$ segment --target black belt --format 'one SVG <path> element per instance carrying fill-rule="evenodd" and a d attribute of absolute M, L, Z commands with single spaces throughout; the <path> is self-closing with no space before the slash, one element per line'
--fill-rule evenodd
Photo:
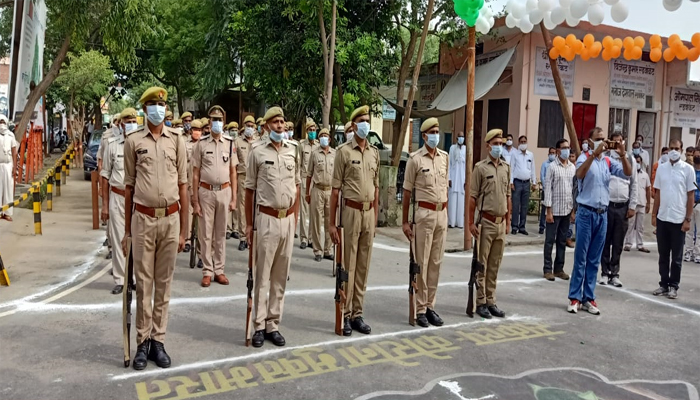
<path fill-rule="evenodd" d="M 588 210 L 595 213 L 599 214 L 603 214 L 607 212 L 607 207 L 601 208 L 595 208 L 584 204 L 580 204 L 579 202 L 579 206 Z"/>
<path fill-rule="evenodd" d="M 618 203 L 614 202 L 610 202 L 609 204 L 609 208 L 628 208 L 629 204 L 629 202 L 620 202 Z"/>
<path fill-rule="evenodd" d="M 514 177 L 514 181 L 523 182 L 521 183 L 526 183 L 530 182 L 529 178 L 528 180 L 523 180 L 515 178 Z"/>

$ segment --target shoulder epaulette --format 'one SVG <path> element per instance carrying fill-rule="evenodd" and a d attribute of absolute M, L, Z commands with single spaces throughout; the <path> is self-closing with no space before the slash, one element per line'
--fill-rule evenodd
<path fill-rule="evenodd" d="M 170 133 L 172 133 L 176 135 L 180 135 L 182 133 L 180 129 L 178 128 L 173 128 L 165 126 L 164 129 L 165 129 Z"/>
<path fill-rule="evenodd" d="M 295 146 L 296 148 L 298 145 L 298 143 L 292 140 L 285 140 L 285 143 L 291 144 Z"/>
<path fill-rule="evenodd" d="M 436 149 L 439 151 L 437 152 L 444 155 L 448 155 L 449 154 L 445 151 L 441 149 Z"/>
<path fill-rule="evenodd" d="M 121 139 L 123 139 L 123 137 L 119 136 L 115 136 L 107 138 L 107 143 L 110 144 Z"/>
<path fill-rule="evenodd" d="M 126 136 L 128 136 L 134 133 L 139 132 L 143 132 L 145 129 L 145 125 L 134 130 L 126 132 L 125 135 Z"/>
<path fill-rule="evenodd" d="M 210 138 L 210 135 L 207 135 L 200 137 L 199 141 L 200 140 L 205 140 Z"/>
<path fill-rule="evenodd" d="M 257 140 L 252 143 L 251 144 L 251 150 L 254 149 L 263 144 L 266 144 L 267 141 L 265 140 Z"/>

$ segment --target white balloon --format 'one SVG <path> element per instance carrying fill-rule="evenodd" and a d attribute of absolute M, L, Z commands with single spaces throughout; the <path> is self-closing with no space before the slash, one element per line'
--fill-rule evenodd
<path fill-rule="evenodd" d="M 527 0 L 526 5 L 526 10 L 529 12 L 533 10 L 538 8 L 538 1 L 536 0 Z"/>
<path fill-rule="evenodd" d="M 562 24 L 565 20 L 567 15 L 566 10 L 560 7 L 556 7 L 552 10 L 551 15 L 551 21 L 556 25 Z"/>
<path fill-rule="evenodd" d="M 479 17 L 475 23 L 475 27 L 477 31 L 483 34 L 487 34 L 488 33 L 490 29 L 488 21 L 484 18 L 483 17 Z"/>
<path fill-rule="evenodd" d="M 512 29 L 513 28 L 517 26 L 519 22 L 518 20 L 514 18 L 512 14 L 508 14 L 506 17 L 505 22 L 507 27 Z"/>
<path fill-rule="evenodd" d="M 628 6 L 622 1 L 620 1 L 611 7 L 611 16 L 614 21 L 620 23 L 626 20 L 629 14 Z"/>
<path fill-rule="evenodd" d="M 520 22 L 519 26 L 521 30 L 523 33 L 527 33 L 531 32 L 533 28 L 533 24 L 527 19 L 522 19 Z"/>
<path fill-rule="evenodd" d="M 525 16 L 526 12 L 525 8 L 523 4 L 517 3 L 513 3 L 511 10 L 512 15 L 517 19 L 521 19 Z"/>
<path fill-rule="evenodd" d="M 555 29 L 557 26 L 551 19 L 551 13 L 547 12 L 543 18 L 544 26 L 545 24 L 546 29 L 551 30 Z"/>
<path fill-rule="evenodd" d="M 605 3 L 612 6 L 613 5 L 617 4 L 620 0 L 604 0 Z"/>
<path fill-rule="evenodd" d="M 591 24 L 595 26 L 600 25 L 603 21 L 605 17 L 605 12 L 601 4 L 594 4 L 589 7 L 588 14 L 588 19 Z"/>
<path fill-rule="evenodd" d="M 529 12 L 529 19 L 532 24 L 535 25 L 539 24 L 542 20 L 543 19 L 543 15 L 542 11 L 538 9 L 535 9 Z"/>
<path fill-rule="evenodd" d="M 569 11 L 569 15 L 574 18 L 579 19 L 583 18 L 587 14 L 589 6 L 588 0 L 574 0 L 571 5 Z"/>
<path fill-rule="evenodd" d="M 485 6 L 481 8 L 480 13 L 482 15 L 488 18 L 493 16 L 493 12 L 492 12 L 490 7 L 486 6 Z"/>
<path fill-rule="evenodd" d="M 545 13 L 552 10 L 553 9 L 555 5 L 555 1 L 553 0 L 539 0 L 538 7 L 543 13 Z"/>
<path fill-rule="evenodd" d="M 666 10 L 672 12 L 677 10 L 682 4 L 682 0 L 663 0 L 663 5 Z"/>
<path fill-rule="evenodd" d="M 700 0 L 689 0 L 692 2 L 699 2 Z"/>
<path fill-rule="evenodd" d="M 559 3 L 561 7 L 565 9 L 570 7 L 570 6 L 573 1 L 574 0 L 559 0 Z"/>
<path fill-rule="evenodd" d="M 488 20 L 489 24 L 489 28 L 492 29 L 495 24 L 495 20 L 494 16 L 490 16 Z"/>
<path fill-rule="evenodd" d="M 566 21 L 567 23 L 570 27 L 574 27 L 578 25 L 580 21 L 579 19 L 575 18 L 574 18 L 569 15 L 569 16 L 566 17 Z"/>

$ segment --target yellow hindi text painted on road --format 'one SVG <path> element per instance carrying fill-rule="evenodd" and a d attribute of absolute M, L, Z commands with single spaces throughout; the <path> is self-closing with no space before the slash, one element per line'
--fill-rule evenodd
<path fill-rule="evenodd" d="M 354 345 L 325 350 L 319 347 L 310 347 L 291 350 L 289 356 L 262 361 L 244 366 L 237 366 L 196 373 L 185 376 L 178 376 L 135 383 L 138 400 L 175 400 L 195 398 L 303 378 L 326 374 L 341 370 L 381 364 L 393 364 L 408 367 L 418 366 L 420 359 L 442 360 L 451 358 L 450 354 L 462 348 L 449 339 L 439 336 L 426 334 L 413 339 L 405 338 L 372 342 L 365 345 Z M 551 331 L 547 325 L 518 323 L 479 328 L 474 330 L 456 330 L 449 333 L 456 335 L 455 342 L 469 341 L 477 345 L 495 344 L 512 341 L 533 339 L 563 334 L 563 331 Z"/>

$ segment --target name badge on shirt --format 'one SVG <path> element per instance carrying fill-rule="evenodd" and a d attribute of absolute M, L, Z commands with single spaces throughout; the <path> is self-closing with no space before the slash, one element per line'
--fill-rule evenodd
<path fill-rule="evenodd" d="M 136 153 L 137 155 L 146 154 L 148 153 L 148 149 L 140 149 L 136 151 Z"/>
<path fill-rule="evenodd" d="M 212 154 L 215 152 L 211 151 L 208 151 L 204 154 Z"/>
<path fill-rule="evenodd" d="M 495 177 L 492 175 L 488 176 L 487 175 L 486 179 L 492 179 Z"/>
<path fill-rule="evenodd" d="M 423 169 L 422 172 L 428 172 L 431 170 L 429 169 Z"/>
<path fill-rule="evenodd" d="M 362 162 L 358 160 L 353 160 L 352 159 L 351 164 L 359 164 Z"/>
<path fill-rule="evenodd" d="M 274 165 L 274 161 L 265 161 L 265 164 L 268 165 Z"/>

